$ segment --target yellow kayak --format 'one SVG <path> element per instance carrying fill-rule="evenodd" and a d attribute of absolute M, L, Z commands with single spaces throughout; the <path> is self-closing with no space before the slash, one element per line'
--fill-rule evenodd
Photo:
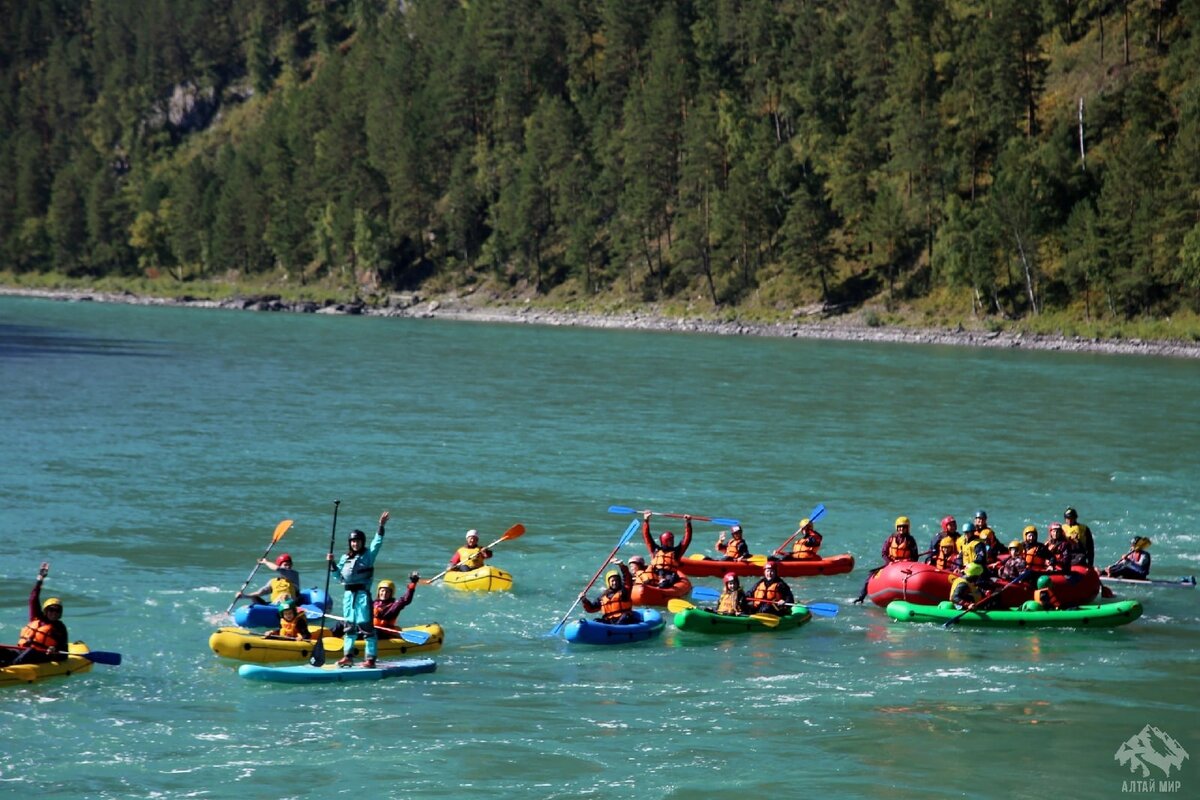
<path fill-rule="evenodd" d="M 24 664 L 0 668 L 0 687 L 28 684 L 48 677 L 63 676 L 90 671 L 94 663 L 80 654 L 91 652 L 85 643 L 75 642 L 69 645 L 70 655 L 63 660 L 36 664 Z"/>
<path fill-rule="evenodd" d="M 458 590 L 471 591 L 509 591 L 512 586 L 512 577 L 510 573 L 489 565 L 485 565 L 474 570 L 468 571 L 448 571 L 443 579 L 447 585 Z"/>
<path fill-rule="evenodd" d="M 218 656 L 245 662 L 270 663 L 307 660 L 311 655 L 314 642 L 310 640 L 300 641 L 265 637 L 260 633 L 237 627 L 222 627 L 211 635 L 209 641 L 210 648 Z M 381 635 L 378 641 L 378 657 L 385 658 L 433 651 L 441 648 L 444 637 L 444 629 L 438 623 L 424 625 L 407 626 L 402 630 L 427 632 L 429 636 L 428 642 L 420 645 L 413 644 L 398 638 L 385 638 Z M 343 638 L 326 635 L 323 640 L 326 657 L 341 658 L 343 645 Z M 352 655 L 357 658 L 363 657 L 363 641 L 355 641 Z"/>

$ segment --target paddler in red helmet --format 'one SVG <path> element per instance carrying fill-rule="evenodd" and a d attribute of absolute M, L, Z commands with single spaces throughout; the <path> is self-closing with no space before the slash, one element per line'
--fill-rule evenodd
<path fill-rule="evenodd" d="M 653 577 L 653 581 L 643 581 L 661 588 L 667 588 L 678 582 L 680 575 L 678 569 L 686 551 L 690 545 L 693 533 L 690 515 L 684 515 L 684 535 L 681 543 L 676 546 L 673 533 L 665 530 L 658 538 L 657 542 L 652 538 L 650 527 L 651 511 L 644 511 L 643 516 L 642 534 L 651 558 L 648 568 Z"/>
<path fill-rule="evenodd" d="M 752 613 L 750 603 L 745 591 L 741 588 L 738 576 L 732 572 L 727 572 L 723 579 L 723 589 L 714 611 L 719 614 L 734 616 L 746 616 Z"/>

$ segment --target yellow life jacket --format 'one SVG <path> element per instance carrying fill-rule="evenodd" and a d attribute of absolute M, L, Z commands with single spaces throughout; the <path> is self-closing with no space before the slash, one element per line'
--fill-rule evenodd
<path fill-rule="evenodd" d="M 287 598 L 298 599 L 299 595 L 299 589 L 295 584 L 282 577 L 276 577 L 271 579 L 270 583 L 271 591 L 271 603 L 276 604 Z"/>
<path fill-rule="evenodd" d="M 724 589 L 719 599 L 717 607 L 717 614 L 736 615 L 741 613 L 741 604 L 740 600 L 742 593 L 740 589 L 733 592 Z"/>
<path fill-rule="evenodd" d="M 1062 528 L 1063 535 L 1069 540 L 1075 544 L 1075 546 L 1081 549 L 1086 545 L 1086 536 L 1087 526 L 1078 523 L 1072 524 L 1063 523 Z"/>
<path fill-rule="evenodd" d="M 962 565 L 965 567 L 973 563 L 983 563 L 984 555 L 984 548 L 985 542 L 981 539 L 977 539 L 968 542 L 960 538 L 958 542 L 959 550 L 962 557 Z"/>
<path fill-rule="evenodd" d="M 456 551 L 459 559 L 458 565 L 465 567 L 470 570 L 476 569 L 484 565 L 483 548 L 477 547 L 470 547 L 462 546 Z"/>
<path fill-rule="evenodd" d="M 960 586 L 965 584 L 970 594 L 970 603 L 977 603 L 982 599 L 982 595 L 978 587 L 970 581 L 963 577 L 958 577 L 951 583 L 950 599 L 955 599 L 960 588 Z M 955 600 L 955 602 L 961 602 L 961 600 Z"/>

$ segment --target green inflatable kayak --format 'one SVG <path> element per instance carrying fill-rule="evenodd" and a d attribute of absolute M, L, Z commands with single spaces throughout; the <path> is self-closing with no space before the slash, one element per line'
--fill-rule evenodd
<path fill-rule="evenodd" d="M 718 614 L 701 608 L 693 608 L 680 611 L 674 615 L 674 625 L 681 630 L 710 634 L 730 634 L 757 631 L 777 631 L 794 628 L 811 620 L 811 614 L 806 607 L 798 605 L 793 607 L 789 615 L 780 617 L 778 626 L 769 626 L 753 617 Z"/>
<path fill-rule="evenodd" d="M 1113 627 L 1130 623 L 1142 615 L 1143 608 L 1139 601 L 1132 600 L 1100 605 L 1088 605 L 1062 610 L 1027 610 L 1023 607 L 1018 609 L 968 612 L 957 621 L 957 625 L 1010 628 L 1087 627 Z M 896 621 L 946 623 L 964 613 L 950 602 L 944 601 L 935 606 L 914 604 L 904 601 L 893 601 L 886 607 L 887 615 Z"/>

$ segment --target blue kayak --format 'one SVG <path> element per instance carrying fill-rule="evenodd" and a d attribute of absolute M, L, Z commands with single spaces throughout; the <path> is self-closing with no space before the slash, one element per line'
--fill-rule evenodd
<path fill-rule="evenodd" d="M 620 644 L 645 640 L 659 635 L 666 624 L 660 612 L 651 608 L 640 608 L 633 611 L 641 620 L 634 624 L 615 625 L 584 619 L 574 621 L 567 625 L 564 631 L 564 636 L 568 642 L 601 645 Z"/>
<path fill-rule="evenodd" d="M 374 667 L 338 667 L 332 660 L 319 668 L 308 664 L 283 667 L 275 667 L 256 664 L 244 664 L 238 667 L 238 674 L 244 678 L 257 681 L 294 684 L 320 683 L 373 680 L 432 672 L 436 670 L 436 662 L 431 659 L 410 659 L 393 662 L 380 662 Z"/>
<path fill-rule="evenodd" d="M 234 621 L 238 626 L 248 628 L 278 628 L 279 620 L 277 605 L 271 604 L 250 604 L 237 608 L 233 613 Z M 328 599 L 322 589 L 314 588 L 300 591 L 300 606 L 305 612 L 309 622 L 319 624 L 320 618 L 329 607 Z"/>

